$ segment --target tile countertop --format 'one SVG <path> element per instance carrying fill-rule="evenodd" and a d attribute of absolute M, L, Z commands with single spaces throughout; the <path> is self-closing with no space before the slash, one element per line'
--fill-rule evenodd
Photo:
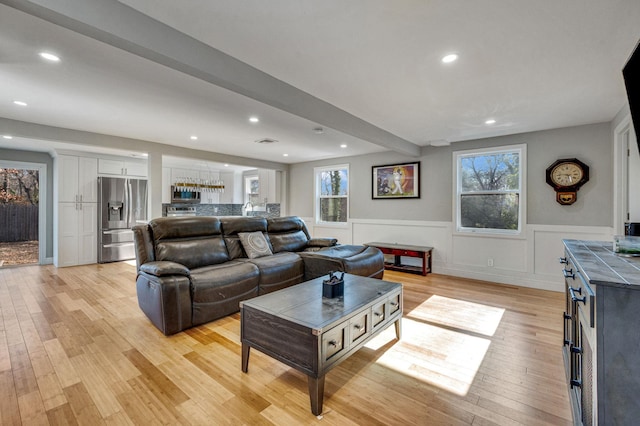
<path fill-rule="evenodd" d="M 592 284 L 599 285 L 607 285 L 629 287 L 640 290 L 640 257 L 625 257 L 616 255 L 613 251 L 613 242 L 597 241 L 563 240 L 565 246 L 575 261 L 579 270 L 587 281 Z"/>

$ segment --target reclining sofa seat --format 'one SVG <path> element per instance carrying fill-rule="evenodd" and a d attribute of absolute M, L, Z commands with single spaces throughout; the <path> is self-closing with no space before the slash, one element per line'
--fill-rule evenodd
<path fill-rule="evenodd" d="M 171 218 L 154 219 L 147 225 L 141 225 L 133 227 L 138 269 L 136 284 L 139 305 L 155 326 L 165 334 L 170 335 L 193 326 L 208 322 L 237 311 L 240 301 L 257 296 L 258 292 L 259 272 L 258 267 L 251 263 L 230 259 L 223 237 L 220 221 L 217 217 L 189 217 L 177 222 Z"/>
<path fill-rule="evenodd" d="M 240 301 L 283 288 L 324 275 L 331 271 L 341 271 L 382 279 L 384 261 L 382 253 L 376 248 L 364 246 L 336 245 L 336 240 L 328 238 L 311 238 L 303 221 L 297 217 L 288 217 L 267 219 L 258 217 L 204 217 L 157 218 L 144 225 L 138 225 L 133 228 L 138 272 L 136 283 L 139 306 L 157 328 L 167 335 L 214 320 L 238 311 Z M 240 240 L 240 232 L 262 232 L 273 254 L 249 260 Z"/>
<path fill-rule="evenodd" d="M 303 250 L 307 247 L 308 236 L 303 238 L 304 234 L 300 228 L 300 224 L 295 219 L 289 220 L 284 228 L 281 227 L 282 234 L 278 236 L 268 234 L 269 229 L 267 219 L 260 217 L 221 217 L 221 221 L 226 245 L 231 259 L 252 263 L 257 266 L 260 272 L 258 287 L 258 294 L 260 295 L 272 292 L 302 282 L 304 278 L 304 267 L 301 257 L 295 251 Z M 253 259 L 248 259 L 239 237 L 238 233 L 252 232 L 261 231 L 265 236 L 273 254 Z"/>

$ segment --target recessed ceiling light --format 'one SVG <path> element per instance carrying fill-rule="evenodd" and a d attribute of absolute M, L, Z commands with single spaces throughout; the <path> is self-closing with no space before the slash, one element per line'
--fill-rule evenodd
<path fill-rule="evenodd" d="M 249 121 L 252 123 L 257 123 L 259 122 L 259 118 L 254 116 L 253 116 L 249 118 Z"/>
<path fill-rule="evenodd" d="M 50 61 L 54 62 L 58 62 L 60 61 L 60 57 L 57 56 L 57 55 L 47 52 L 40 52 L 39 55 L 43 58 Z"/>
<path fill-rule="evenodd" d="M 495 119 L 489 119 L 485 121 L 485 124 L 490 125 L 497 123 Z"/>
<path fill-rule="evenodd" d="M 190 139 L 196 141 L 194 140 L 198 140 L 198 136 L 194 135 L 190 136 Z"/>
<path fill-rule="evenodd" d="M 285 157 L 288 157 L 290 155 L 286 153 L 282 155 Z"/>
<path fill-rule="evenodd" d="M 340 148 L 347 148 L 347 144 L 342 144 L 341 143 Z"/>
<path fill-rule="evenodd" d="M 13 137 L 9 135 L 3 135 L 3 138 L 6 139 L 13 139 Z"/>
<path fill-rule="evenodd" d="M 27 106 L 27 103 L 23 101 L 15 100 L 12 102 L 16 105 L 21 106 Z"/>
<path fill-rule="evenodd" d="M 224 164 L 224 167 L 229 167 L 229 164 Z"/>
<path fill-rule="evenodd" d="M 442 58 L 442 62 L 445 63 L 450 63 L 455 61 L 458 59 L 458 55 L 456 54 L 448 54 Z"/>

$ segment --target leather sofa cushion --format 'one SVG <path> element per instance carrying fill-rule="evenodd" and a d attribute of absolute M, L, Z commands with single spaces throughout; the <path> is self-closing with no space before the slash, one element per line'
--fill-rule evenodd
<path fill-rule="evenodd" d="M 191 271 L 191 287 L 193 311 L 193 324 L 199 324 L 213 320 L 239 310 L 239 301 L 257 296 L 260 273 L 256 265 L 245 261 L 230 261 L 223 264 L 198 268 Z"/>
<path fill-rule="evenodd" d="M 329 247 L 334 246 L 338 243 L 336 238 L 310 238 L 307 245 L 310 247 Z"/>
<path fill-rule="evenodd" d="M 230 259 L 246 258 L 247 256 L 238 237 L 238 233 L 245 232 L 253 232 L 260 231 L 264 233 L 267 229 L 267 219 L 260 217 L 221 217 L 220 220 L 225 241 Z M 265 235 L 267 239 L 269 238 Z"/>
<path fill-rule="evenodd" d="M 142 264 L 154 261 L 155 259 L 154 246 L 151 235 L 149 224 L 140 224 L 132 227 L 132 231 L 134 232 L 134 237 L 136 253 L 136 257 L 137 269 L 139 269 Z"/>
<path fill-rule="evenodd" d="M 259 294 L 261 295 L 302 282 L 304 277 L 304 265 L 302 259 L 298 254 L 289 252 L 282 252 L 274 255 L 248 260 L 257 266 L 260 272 L 259 289 Z"/>
<path fill-rule="evenodd" d="M 273 249 L 273 253 L 277 253 L 285 251 L 292 252 L 298 252 L 303 250 L 307 247 L 308 239 L 306 234 L 301 230 L 292 232 L 275 234 L 275 233 L 269 234 L 269 240 Z"/>
<path fill-rule="evenodd" d="M 235 236 L 226 237 L 224 238 L 228 253 L 230 259 L 233 260 L 238 258 L 247 257 L 245 253 L 239 238 L 236 234 Z"/>
<path fill-rule="evenodd" d="M 267 230 L 270 234 L 275 233 L 285 233 L 297 231 L 303 231 L 308 239 L 310 238 L 303 220 L 296 216 L 286 217 L 270 218 L 268 221 L 268 226 Z"/>
<path fill-rule="evenodd" d="M 190 269 L 198 268 L 203 266 L 220 264 L 230 260 L 222 236 L 215 236 L 215 237 L 200 239 L 160 241 L 156 243 L 156 258 L 159 262 L 163 260 L 172 261 L 184 265 Z"/>
<path fill-rule="evenodd" d="M 152 232 L 153 238 L 156 242 L 169 239 L 194 238 L 206 236 L 218 235 L 222 233 L 220 219 L 216 217 L 204 216 L 197 216 L 195 217 L 163 217 L 154 219 L 149 222 Z"/>
<path fill-rule="evenodd" d="M 201 267 L 207 265 L 224 263 L 230 259 L 223 239 L 220 219 L 216 217 L 198 216 L 194 217 L 167 217 L 152 219 L 149 224 L 155 244 L 155 261 L 171 261 L 181 264 L 190 269 Z"/>
<path fill-rule="evenodd" d="M 236 235 L 241 232 L 254 232 L 258 231 L 265 232 L 267 231 L 267 219 L 260 217 L 222 217 L 220 220 L 222 232 L 225 236 L 229 236 Z"/>
<path fill-rule="evenodd" d="M 299 255 L 304 259 L 305 275 L 305 279 L 310 280 L 326 274 L 330 271 L 340 271 L 362 276 L 366 276 L 374 278 L 382 278 L 384 271 L 384 257 L 381 251 L 374 247 L 354 245 L 339 245 L 333 247 L 325 248 L 312 252 L 303 252 Z"/>

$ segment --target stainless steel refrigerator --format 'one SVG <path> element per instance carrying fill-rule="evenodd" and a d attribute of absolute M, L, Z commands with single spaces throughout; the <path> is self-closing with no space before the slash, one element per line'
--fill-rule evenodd
<path fill-rule="evenodd" d="M 133 259 L 135 255 L 132 226 L 147 222 L 147 201 L 148 197 L 147 188 L 147 180 L 110 177 L 98 177 L 98 235 L 98 262 L 102 263 Z"/>

